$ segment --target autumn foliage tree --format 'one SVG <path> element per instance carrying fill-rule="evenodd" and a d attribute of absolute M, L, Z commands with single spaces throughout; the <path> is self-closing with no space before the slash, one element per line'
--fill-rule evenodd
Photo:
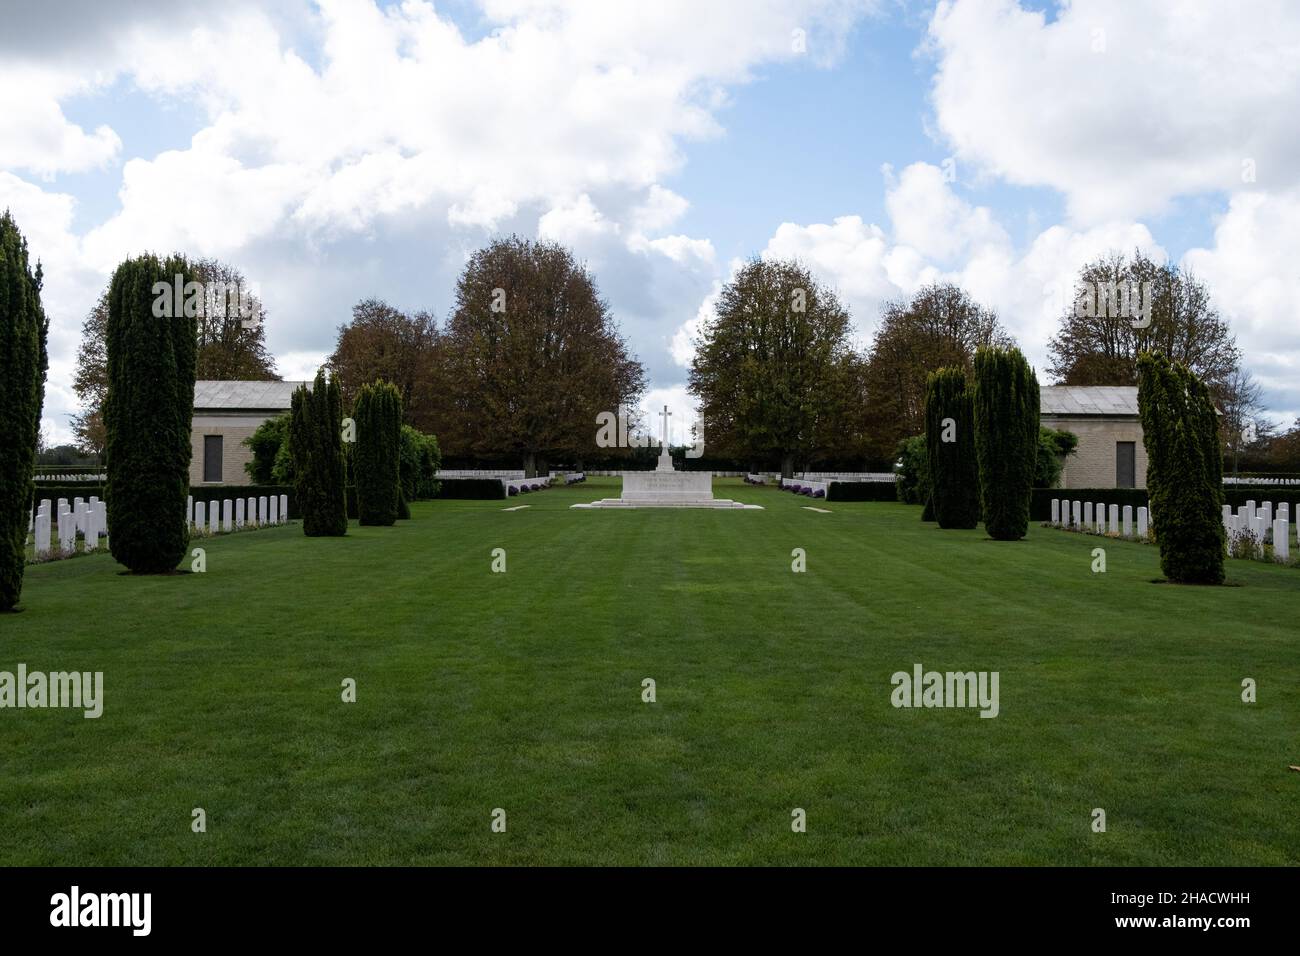
<path fill-rule="evenodd" d="M 877 454 L 889 454 L 901 440 L 925 431 L 925 405 L 929 375 L 942 368 L 953 367 L 972 372 L 974 352 L 985 346 L 1011 347 L 1012 340 L 1002 327 L 995 313 L 974 301 L 965 291 L 951 284 L 934 284 L 922 288 L 909 300 L 887 304 L 867 356 L 864 375 L 867 398 L 866 428 L 871 450 Z"/>
<path fill-rule="evenodd" d="M 512 236 L 498 239 L 472 255 L 457 283 L 455 305 L 440 342 L 440 379 L 447 402 L 433 428 L 445 454 L 491 458 L 507 456 L 521 462 L 528 476 L 535 475 L 549 456 L 576 458 L 596 450 L 597 415 L 635 404 L 645 385 L 644 369 L 629 351 L 589 272 L 558 244 Z"/>
<path fill-rule="evenodd" d="M 860 371 L 858 358 L 851 347 L 849 314 L 838 298 L 798 262 L 755 258 L 746 264 L 720 291 L 713 318 L 701 327 L 689 376 L 689 390 L 699 398 L 707 445 L 716 453 L 755 460 L 779 459 L 783 476 L 791 476 L 796 464 L 825 456 L 861 451 L 856 423 L 859 401 Z"/>
<path fill-rule="evenodd" d="M 1186 366 L 1218 396 L 1240 364 L 1241 357 L 1230 329 L 1215 307 L 1206 285 L 1173 263 L 1157 263 L 1138 250 L 1131 259 L 1113 252 L 1084 266 L 1061 316 L 1058 331 L 1049 343 L 1049 373 L 1063 385 L 1135 386 L 1139 379 L 1139 357 L 1144 351 L 1154 351 Z"/>
<path fill-rule="evenodd" d="M 390 382 L 399 390 L 405 423 L 430 431 L 435 427 L 441 391 L 439 384 L 439 331 L 433 316 L 426 312 L 406 313 L 381 300 L 364 299 L 353 307 L 351 322 L 339 327 L 335 348 L 328 361 L 333 377 L 339 384 L 345 406 L 351 407 L 363 386 L 379 380 Z"/>

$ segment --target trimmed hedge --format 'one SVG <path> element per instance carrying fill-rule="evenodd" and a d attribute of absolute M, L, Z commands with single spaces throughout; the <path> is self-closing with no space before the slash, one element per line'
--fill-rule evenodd
<path fill-rule="evenodd" d="M 156 283 L 170 291 L 174 281 L 184 287 L 197 278 L 189 262 L 180 256 L 161 260 L 151 254 L 122 262 L 114 273 L 109 290 L 106 337 L 107 387 L 104 403 L 107 523 L 112 532 L 108 544 L 113 557 L 135 574 L 168 573 L 187 555 L 190 531 L 184 511 L 190 481 L 191 439 L 197 354 L 197 321 L 188 304 L 172 301 L 170 309 L 156 309 L 162 303 L 154 291 Z"/>
<path fill-rule="evenodd" d="M 440 479 L 436 498 L 443 499 L 478 500 L 495 500 L 507 498 L 507 494 L 501 480 L 487 478 L 466 478 L 462 479 Z"/>
<path fill-rule="evenodd" d="M 337 379 L 326 381 L 323 370 L 318 370 L 311 390 L 304 384 L 294 391 L 288 440 L 294 467 L 294 486 L 303 511 L 303 531 L 306 536 L 345 536 L 348 529 L 345 496 L 345 463 L 342 438 L 341 394 Z"/>
<path fill-rule="evenodd" d="M 935 519 L 941 528 L 974 529 L 980 521 L 979 471 L 976 459 L 972 395 L 964 368 L 948 366 L 929 375 L 925 408 L 927 454 L 930 473 L 931 502 Z"/>
<path fill-rule="evenodd" d="M 1028 531 L 1031 494 L 1038 453 L 1040 418 L 1040 390 L 1034 372 L 1018 349 L 983 347 L 976 351 L 973 399 L 982 517 L 987 535 L 996 540 L 1020 540 Z"/>
<path fill-rule="evenodd" d="M 11 611 L 19 601 L 23 581 L 28 514 L 24 506 L 31 489 L 46 375 L 48 323 L 41 304 L 42 271 L 38 263 L 34 275 L 29 264 L 27 244 L 7 210 L 0 217 L 0 447 L 0 573 L 0 611 Z"/>
<path fill-rule="evenodd" d="M 896 501 L 898 495 L 895 481 L 870 481 L 854 482 L 832 481 L 828 484 L 826 501 Z"/>
<path fill-rule="evenodd" d="M 359 523 L 364 526 L 391 526 L 401 517 L 400 495 L 401 400 L 397 389 L 388 382 L 378 381 L 372 385 L 363 385 L 357 398 L 353 415 L 357 430 L 356 441 L 353 453 L 353 468 L 358 497 Z"/>
<path fill-rule="evenodd" d="M 1226 536 L 1221 517 L 1223 497 L 1221 448 L 1218 418 L 1207 387 L 1188 367 L 1147 351 L 1139 357 L 1139 408 L 1148 460 L 1147 483 L 1156 517 L 1156 534 L 1163 573 L 1172 582 L 1216 585 L 1224 583 Z"/>

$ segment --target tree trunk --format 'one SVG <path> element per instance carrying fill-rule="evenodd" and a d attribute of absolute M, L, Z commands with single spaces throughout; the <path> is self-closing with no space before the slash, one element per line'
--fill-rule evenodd
<path fill-rule="evenodd" d="M 792 454 L 787 453 L 782 456 L 781 474 L 783 478 L 789 479 L 793 477 L 794 458 Z"/>
<path fill-rule="evenodd" d="M 525 478 L 531 478 L 536 477 L 537 473 L 536 466 L 536 452 L 529 451 L 525 455 L 524 464 Z"/>

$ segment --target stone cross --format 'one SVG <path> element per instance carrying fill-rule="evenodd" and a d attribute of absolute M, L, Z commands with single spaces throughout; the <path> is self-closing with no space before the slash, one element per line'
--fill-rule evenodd
<path fill-rule="evenodd" d="M 666 450 L 669 444 L 668 431 L 669 422 L 667 421 L 672 414 L 667 405 L 665 404 L 662 412 L 659 413 L 663 420 L 662 433 L 662 447 Z"/>

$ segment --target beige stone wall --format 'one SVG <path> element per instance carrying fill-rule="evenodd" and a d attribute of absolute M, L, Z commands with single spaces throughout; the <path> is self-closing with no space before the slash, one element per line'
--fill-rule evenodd
<path fill-rule="evenodd" d="M 1080 439 L 1075 453 L 1065 460 L 1061 483 L 1062 488 L 1111 488 L 1116 486 L 1117 468 L 1117 442 L 1130 441 L 1135 443 L 1135 470 L 1136 488 L 1146 488 L 1147 460 L 1140 421 L 1135 418 L 1096 418 L 1043 416 L 1042 424 L 1050 428 L 1072 432 Z"/>
<path fill-rule="evenodd" d="M 192 485 L 203 486 L 205 436 L 223 435 L 222 484 L 247 485 L 252 483 L 243 466 L 252 459 L 251 451 L 242 441 L 250 437 L 261 423 L 271 416 L 243 416 L 195 415 L 192 426 L 192 455 L 190 469 L 190 480 Z"/>

